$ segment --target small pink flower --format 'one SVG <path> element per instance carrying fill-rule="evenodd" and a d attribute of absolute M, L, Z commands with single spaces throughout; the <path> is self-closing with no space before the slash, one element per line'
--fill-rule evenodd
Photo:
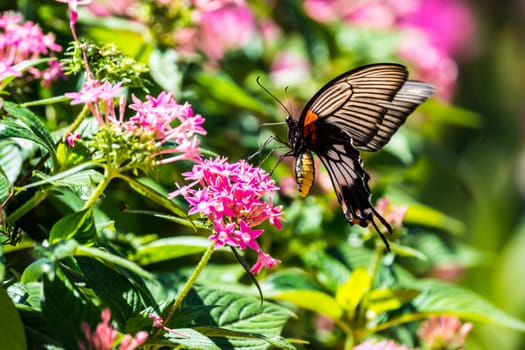
<path fill-rule="evenodd" d="M 20 14 L 10 13 L 5 13 L 0 15 L 0 82 L 7 75 L 21 76 L 21 73 L 16 71 L 13 66 L 24 61 L 37 59 L 45 55 L 54 58 L 54 53 L 62 50 L 61 46 L 55 43 L 55 38 L 53 33 L 44 34 L 41 28 L 36 24 L 30 21 L 23 22 L 23 18 Z M 48 68 L 42 71 L 36 67 L 27 68 L 27 72 L 37 79 L 44 77 L 44 84 L 48 84 L 62 74 L 62 72 L 56 60 L 51 60 Z"/>
<path fill-rule="evenodd" d="M 13 76 L 18 77 L 22 75 L 22 73 L 12 67 L 13 65 L 10 59 L 0 59 L 0 87 L 2 84 L 3 79 L 4 79 L 9 76 Z"/>
<path fill-rule="evenodd" d="M 273 258 L 269 255 L 265 253 L 261 250 L 259 250 L 258 253 L 258 259 L 257 261 L 251 269 L 250 271 L 254 274 L 256 274 L 260 272 L 264 267 L 267 268 L 272 268 L 277 264 L 281 262 L 282 261 Z"/>
<path fill-rule="evenodd" d="M 231 5 L 201 11 L 197 13 L 200 25 L 200 38 L 201 48 L 207 56 L 213 60 L 217 60 L 222 58 L 227 50 L 240 48 L 245 45 L 254 33 L 255 23 L 253 15 L 251 11 L 246 5 L 240 4 L 233 4 Z"/>
<path fill-rule="evenodd" d="M 102 321 L 97 325 L 96 329 L 92 333 L 88 324 L 84 322 L 81 327 L 87 342 L 79 341 L 79 348 L 83 350 L 109 350 L 113 349 L 113 344 L 116 340 L 117 334 L 116 330 L 110 325 L 111 315 L 110 309 L 106 308 L 101 313 L 101 317 Z M 147 341 L 148 333 L 144 331 L 140 331 L 133 337 L 128 334 L 124 336 L 119 345 L 118 350 L 134 350 Z"/>
<path fill-rule="evenodd" d="M 393 206 L 390 202 L 388 197 L 383 197 L 378 199 L 376 203 L 375 208 L 378 213 L 385 218 L 385 220 L 395 227 L 401 227 L 408 208 L 405 206 Z"/>
<path fill-rule="evenodd" d="M 457 317 L 451 316 L 435 316 L 437 317 L 432 317 L 423 322 L 418 332 L 418 334 L 424 344 L 430 349 L 458 349 L 463 348 L 466 337 L 472 328 L 472 324 L 470 323 L 461 324 L 461 322 Z"/>
<path fill-rule="evenodd" d="M 209 238 L 217 248 L 226 245 L 243 249 L 250 248 L 258 253 L 258 261 L 251 270 L 255 273 L 259 272 L 263 267 L 271 267 L 280 262 L 262 251 L 256 240 L 264 231 L 255 227 L 267 220 L 277 228 L 281 228 L 282 207 L 273 205 L 271 197 L 267 200 L 263 199 L 278 189 L 268 175 L 263 170 L 253 167 L 243 160 L 232 164 L 228 163 L 225 158 L 217 158 L 213 160 L 205 160 L 193 166 L 193 170 L 182 174 L 186 180 L 193 181 L 188 185 L 170 194 L 170 198 L 182 194 L 190 205 L 189 214 L 201 213 L 213 223 L 214 233 Z M 195 189 L 198 184 L 201 188 Z"/>
<path fill-rule="evenodd" d="M 71 134 L 67 135 L 65 140 L 67 144 L 71 147 L 74 147 L 76 141 L 81 139 L 81 135 L 79 134 Z"/>
<path fill-rule="evenodd" d="M 92 114 L 96 118 L 100 125 L 106 125 L 111 122 L 115 122 L 117 118 L 115 117 L 114 110 L 114 99 L 120 95 L 121 91 L 121 83 L 113 85 L 107 81 L 102 84 L 99 80 L 89 79 L 83 84 L 81 92 L 65 93 L 65 96 L 72 99 L 71 104 L 85 104 L 89 107 Z"/>
<path fill-rule="evenodd" d="M 310 74 L 311 68 L 309 61 L 304 56 L 288 51 L 284 51 L 278 53 L 275 57 L 271 69 L 270 76 L 275 85 L 282 86 L 297 85 L 305 81 Z"/>
<path fill-rule="evenodd" d="M 153 319 L 153 323 L 152 327 L 155 328 L 161 328 L 165 331 L 172 333 L 185 338 L 190 338 L 188 335 L 184 334 L 173 329 L 169 328 L 163 324 L 164 320 L 160 317 L 150 313 L 149 318 Z"/>
<path fill-rule="evenodd" d="M 382 340 L 384 341 L 377 342 L 371 341 L 367 341 L 358 345 L 353 347 L 352 350 L 410 350 L 409 348 L 403 345 L 399 345 L 394 342 L 395 341 L 387 340 Z"/>

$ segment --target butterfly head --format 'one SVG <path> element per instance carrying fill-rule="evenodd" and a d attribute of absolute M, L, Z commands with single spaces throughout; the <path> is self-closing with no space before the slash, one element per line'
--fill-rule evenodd
<path fill-rule="evenodd" d="M 294 119 L 291 115 L 287 115 L 286 121 L 288 128 L 288 144 L 292 149 L 295 156 L 299 153 L 302 153 L 303 144 L 301 136 L 301 131 L 299 130 L 299 126 L 298 121 Z"/>

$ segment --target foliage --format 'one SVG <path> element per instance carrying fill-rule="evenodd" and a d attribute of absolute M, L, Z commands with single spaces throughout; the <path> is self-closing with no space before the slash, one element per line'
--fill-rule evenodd
<path fill-rule="evenodd" d="M 137 348 L 216 349 L 318 348 L 373 349 L 449 349 L 462 347 L 471 325 L 490 324 L 525 332 L 525 323 L 494 306 L 488 299 L 459 284 L 462 272 L 485 261 L 488 254 L 465 243 L 468 223 L 438 203 L 447 194 L 452 207 L 461 206 L 447 188 L 428 191 L 429 182 L 450 158 L 449 132 L 472 132 L 482 127 L 480 114 L 452 105 L 459 61 L 474 33 L 474 18 L 467 3 L 460 1 L 415 1 L 407 8 L 390 1 L 374 1 L 346 7 L 343 1 L 139 1 L 101 2 L 60 0 L 53 2 L 19 1 L 0 19 L 0 114 L 0 183 L 1 215 L 0 303 L 3 311 L 0 348 L 129 349 Z M 294 116 L 325 80 L 356 66 L 381 61 L 407 64 L 412 77 L 436 85 L 436 95 L 417 110 L 382 151 L 363 155 L 377 209 L 394 226 L 389 252 L 373 229 L 351 226 L 346 222 L 325 174 L 318 163 L 314 194 L 304 200 L 296 196 L 292 162 L 286 158 L 275 168 L 285 151 L 272 140 L 285 140 L 286 128 L 267 124 L 285 121 L 270 91 Z M 460 36 L 445 30 L 452 18 L 465 27 Z"/>

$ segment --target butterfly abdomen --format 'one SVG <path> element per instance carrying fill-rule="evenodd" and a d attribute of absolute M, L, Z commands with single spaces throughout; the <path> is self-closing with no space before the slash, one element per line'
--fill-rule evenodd
<path fill-rule="evenodd" d="M 306 197 L 310 191 L 310 190 L 313 185 L 315 174 L 315 170 L 314 166 L 312 153 L 308 151 L 301 153 L 296 159 L 295 170 L 296 177 L 296 181 L 298 188 L 299 193 L 301 197 Z"/>

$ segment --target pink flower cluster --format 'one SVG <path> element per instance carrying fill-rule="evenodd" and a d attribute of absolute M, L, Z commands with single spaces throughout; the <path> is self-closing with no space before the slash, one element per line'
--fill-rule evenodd
<path fill-rule="evenodd" d="M 172 156 L 158 160 L 156 164 L 163 164 L 185 159 L 196 160 L 200 159 L 198 134 L 203 135 L 207 133 L 202 126 L 204 119 L 201 115 L 194 114 L 191 106 L 187 103 L 181 105 L 177 103 L 171 93 L 161 92 L 157 97 L 146 95 L 146 101 L 142 101 L 133 95 L 132 98 L 134 103 L 129 105 L 130 109 L 137 112 L 127 120 L 124 119 L 126 104 L 126 98 L 120 95 L 118 116 L 116 112 L 114 102 L 121 92 L 121 83 L 114 85 L 108 82 L 101 83 L 97 80 L 88 80 L 83 86 L 81 92 L 66 93 L 65 95 L 72 99 L 71 104 L 86 104 L 101 126 L 111 126 L 117 129 L 140 137 L 144 140 L 153 140 L 158 151 L 150 155 L 152 159 L 167 154 Z M 78 135 L 68 135 L 67 140 L 71 145 Z"/>
<path fill-rule="evenodd" d="M 409 348 L 403 345 L 399 345 L 394 342 L 395 341 L 387 340 L 382 340 L 384 341 L 377 342 L 371 341 L 367 341 L 356 346 L 354 346 L 352 350 L 410 350 Z"/>
<path fill-rule="evenodd" d="M 193 26 L 179 29 L 174 35 L 177 45 L 177 50 L 185 52 L 194 52 L 200 50 L 213 62 L 221 59 L 228 50 L 241 48 L 248 43 L 250 39 L 255 33 L 255 19 L 251 10 L 243 1 L 233 0 L 216 0 L 212 1 L 194 0 L 192 2 L 195 9 L 192 14 Z"/>
<path fill-rule="evenodd" d="M 466 338 L 472 328 L 472 324 L 467 322 L 463 324 L 457 317 L 451 316 L 437 316 L 430 318 L 423 322 L 418 331 L 418 335 L 423 345 L 423 349 L 448 349 L 452 350 L 459 349 L 463 349 Z M 354 346 L 352 350 L 411 350 L 403 345 L 399 345 L 391 340 L 383 340 L 379 342 L 368 340 L 358 345 Z"/>
<path fill-rule="evenodd" d="M 418 331 L 418 335 L 426 346 L 431 349 L 459 349 L 463 347 L 466 338 L 472 327 L 472 323 L 467 322 L 463 325 L 457 317 L 449 316 L 436 316 L 428 319 L 423 323 Z"/>
<path fill-rule="evenodd" d="M 418 78 L 432 83 L 437 86 L 439 96 L 449 99 L 452 95 L 457 74 L 457 67 L 454 59 L 461 55 L 469 55 L 468 50 L 473 48 L 472 42 L 475 30 L 475 22 L 470 8 L 466 0 L 375 0 L 359 2 L 350 2 L 343 0 L 307 0 L 304 4 L 305 11 L 313 18 L 322 22 L 342 20 L 354 26 L 374 28 L 401 30 L 403 34 L 398 50 L 398 56 L 412 63 L 419 73 Z"/>
<path fill-rule="evenodd" d="M 113 344 L 116 340 L 117 334 L 116 330 L 110 325 L 111 313 L 107 308 L 102 311 L 101 315 L 102 321 L 97 326 L 95 330 L 91 332 L 89 325 L 83 321 L 82 330 L 86 338 L 86 342 L 82 341 L 79 341 L 79 348 L 83 350 L 109 350 L 113 349 Z M 118 347 L 118 350 L 131 350 L 136 349 L 146 341 L 148 337 L 148 333 L 144 331 L 140 331 L 133 338 L 131 335 L 127 334 L 123 337 Z"/>
<path fill-rule="evenodd" d="M 376 211 L 388 222 L 395 227 L 401 227 L 403 223 L 404 218 L 408 209 L 406 206 L 393 206 L 390 202 L 389 197 L 382 197 L 377 200 L 375 207 Z"/>
<path fill-rule="evenodd" d="M 266 202 L 263 198 L 266 194 L 271 194 L 278 189 L 268 175 L 263 170 L 253 167 L 244 160 L 231 164 L 224 158 L 217 158 L 213 160 L 207 160 L 195 165 L 191 171 L 183 174 L 186 180 L 194 181 L 187 186 L 183 187 L 169 195 L 173 197 L 182 194 L 191 206 L 189 214 L 200 213 L 213 222 L 215 233 L 208 238 L 214 242 L 217 248 L 226 245 L 243 249 L 250 248 L 258 253 L 258 260 L 251 270 L 256 274 L 264 267 L 270 268 L 281 261 L 274 259 L 260 248 L 256 240 L 263 232 L 263 229 L 253 229 L 265 220 L 281 230 L 282 206 L 274 206 L 270 196 Z M 200 185 L 200 189 L 195 189 L 195 185 Z"/>
<path fill-rule="evenodd" d="M 45 56 L 54 57 L 54 52 L 58 52 L 62 50 L 61 46 L 55 43 L 55 38 L 52 33 L 44 34 L 39 26 L 30 21 L 24 22 L 21 14 L 9 13 L 5 13 L 0 16 L 0 83 L 7 76 L 11 75 L 18 76 L 23 74 L 13 66 L 24 61 L 37 59 Z M 32 66 L 26 70 L 35 78 L 42 78 L 45 86 L 62 74 L 61 67 L 57 60 L 52 59 L 48 62 L 48 66 L 44 71 Z"/>
<path fill-rule="evenodd" d="M 133 102 L 135 102 L 128 107 L 137 113 L 126 122 L 122 123 L 123 128 L 134 133 L 149 133 L 153 134 L 156 140 L 156 147 L 160 149 L 167 142 L 175 142 L 175 147 L 162 148 L 157 155 L 165 154 L 182 153 L 182 154 L 163 159 L 158 163 L 167 163 L 177 161 L 183 159 L 200 160 L 199 144 L 199 140 L 196 134 L 205 135 L 206 131 L 202 126 L 204 119 L 201 115 L 195 115 L 190 104 L 186 103 L 182 105 L 178 104 L 171 93 L 167 93 L 163 91 L 156 97 L 150 96 L 146 96 L 146 101 L 139 100 L 136 96 L 132 96 Z M 171 125 L 176 121 L 176 126 Z"/>

